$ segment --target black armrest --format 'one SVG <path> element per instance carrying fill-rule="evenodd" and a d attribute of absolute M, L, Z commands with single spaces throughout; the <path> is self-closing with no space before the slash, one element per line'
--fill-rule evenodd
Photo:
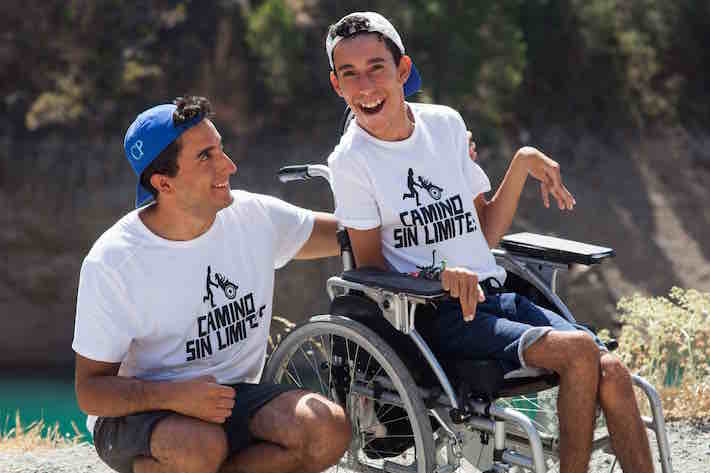
<path fill-rule="evenodd" d="M 426 297 L 433 297 L 442 296 L 446 294 L 442 287 L 441 282 L 414 277 L 394 272 L 388 272 L 375 269 L 370 269 L 364 268 L 346 271 L 340 276 L 347 281 L 357 283 L 370 287 L 375 287 L 400 293 L 404 293 Z"/>
<path fill-rule="evenodd" d="M 553 262 L 568 264 L 574 263 L 588 265 L 596 264 L 605 258 L 615 256 L 614 249 L 548 236 L 525 232 L 504 236 L 499 245 L 511 254 L 541 259 Z"/>

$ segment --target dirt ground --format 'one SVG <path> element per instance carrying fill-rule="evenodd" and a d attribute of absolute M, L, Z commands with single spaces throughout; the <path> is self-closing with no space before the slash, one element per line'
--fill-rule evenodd
<path fill-rule="evenodd" d="M 81 444 L 74 447 L 51 450 L 45 450 L 21 453 L 4 452 L 0 451 L 0 470 L 6 473 L 112 473 L 110 469 L 103 464 L 96 454 L 92 446 L 88 444 Z M 666 424 L 672 453 L 671 458 L 674 473 L 710 473 L 710 422 L 698 422 L 683 421 Z M 614 458 L 603 453 L 594 455 L 590 468 L 590 473 L 610 473 Z M 334 473 L 339 470 L 332 468 L 327 473 Z M 620 472 L 620 468 L 617 464 L 613 471 Z M 660 473 L 660 468 L 657 463 L 655 472 Z M 655 452 L 657 451 L 652 443 Z"/>

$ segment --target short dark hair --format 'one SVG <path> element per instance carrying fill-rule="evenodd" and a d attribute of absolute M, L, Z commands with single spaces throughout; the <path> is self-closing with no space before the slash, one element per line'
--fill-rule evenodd
<path fill-rule="evenodd" d="M 154 199 L 157 199 L 158 192 L 152 185 L 150 181 L 153 174 L 160 174 L 174 177 L 177 173 L 179 169 L 177 162 L 177 158 L 180 148 L 180 139 L 178 138 L 169 144 L 148 166 L 141 174 L 140 179 L 140 184 L 145 188 L 150 191 Z M 172 118 L 174 126 L 178 126 L 191 120 L 198 115 L 207 118 L 213 116 L 211 104 L 207 98 L 198 96 L 186 96 L 184 97 L 177 97 L 173 102 L 177 107 L 173 114 Z"/>
<path fill-rule="evenodd" d="M 355 15 L 351 15 L 336 23 L 329 26 L 328 35 L 332 38 L 339 36 L 343 38 L 350 38 L 365 34 L 376 34 L 381 41 L 384 41 L 385 45 L 392 55 L 395 65 L 399 66 L 403 54 L 397 45 L 389 38 L 378 32 L 373 32 L 369 31 L 369 21 L 367 18 Z M 333 70 L 337 76 L 337 72 L 334 67 Z"/>

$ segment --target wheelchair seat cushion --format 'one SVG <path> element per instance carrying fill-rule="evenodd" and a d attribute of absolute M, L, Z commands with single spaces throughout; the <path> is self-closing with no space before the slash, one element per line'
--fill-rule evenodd
<path fill-rule="evenodd" d="M 509 364 L 502 360 L 479 360 L 438 358 L 444 370 L 457 391 L 457 396 L 462 399 L 470 397 L 492 401 L 498 398 L 532 393 L 558 385 L 558 376 L 550 371 L 527 368 L 517 369 Z"/>
<path fill-rule="evenodd" d="M 399 293 L 406 293 L 426 297 L 436 297 L 446 295 L 440 281 L 430 280 L 418 278 L 403 274 L 394 272 L 387 272 L 377 269 L 372 269 L 362 268 L 343 272 L 341 277 L 346 281 L 358 283 L 370 287 L 375 287 Z"/>

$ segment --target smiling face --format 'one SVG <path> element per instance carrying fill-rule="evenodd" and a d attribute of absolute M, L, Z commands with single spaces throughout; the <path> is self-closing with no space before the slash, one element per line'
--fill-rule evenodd
<path fill-rule="evenodd" d="M 407 138 L 411 133 L 411 123 L 407 117 L 403 87 L 409 75 L 411 67 L 411 60 L 407 55 L 402 56 L 399 65 L 395 64 L 394 59 L 381 36 L 375 33 L 363 33 L 340 41 L 333 51 L 333 62 L 335 71 L 331 72 L 330 79 L 334 90 L 343 98 L 354 113 L 358 124 L 377 138 L 388 141 L 395 141 Z"/>
<path fill-rule="evenodd" d="M 151 178 L 151 183 L 160 193 L 160 204 L 173 206 L 177 209 L 197 218 L 210 219 L 220 210 L 230 205 L 233 199 L 230 190 L 229 177 L 236 172 L 236 166 L 223 150 L 221 136 L 211 121 L 206 119 L 183 133 L 180 137 L 180 148 L 177 159 L 178 171 L 174 177 L 155 175 Z"/>

